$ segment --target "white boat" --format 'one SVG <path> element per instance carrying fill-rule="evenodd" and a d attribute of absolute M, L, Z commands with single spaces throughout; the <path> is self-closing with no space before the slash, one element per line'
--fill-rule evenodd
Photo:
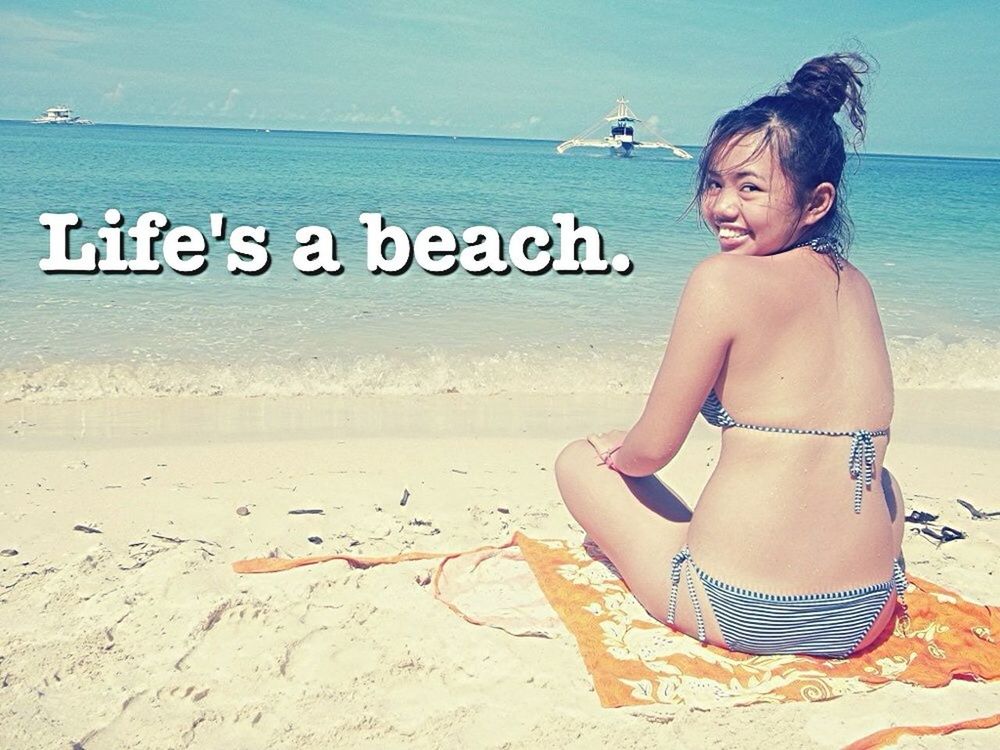
<path fill-rule="evenodd" d="M 556 150 L 561 154 L 573 147 L 596 147 L 609 148 L 614 155 L 625 157 L 633 156 L 633 149 L 653 149 L 657 148 L 668 149 L 676 156 L 683 159 L 692 159 L 691 154 L 665 140 L 651 125 L 645 124 L 641 127 L 649 132 L 651 139 L 637 140 L 636 133 L 638 124 L 642 122 L 628 106 L 628 100 L 620 97 L 616 102 L 616 106 L 601 120 L 593 126 L 579 135 L 560 144 Z M 602 138 L 592 137 L 599 128 L 606 127 L 605 123 L 612 123 L 610 134 Z"/>
<path fill-rule="evenodd" d="M 71 109 L 65 106 L 49 107 L 43 114 L 38 117 L 30 121 L 35 124 L 58 124 L 91 125 L 95 124 L 90 120 L 81 118 L 73 114 Z"/>

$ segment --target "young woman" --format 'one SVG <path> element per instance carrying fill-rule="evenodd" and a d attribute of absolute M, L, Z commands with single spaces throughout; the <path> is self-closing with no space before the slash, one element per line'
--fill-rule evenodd
<path fill-rule="evenodd" d="M 704 223 L 716 234 L 721 251 L 699 263 L 684 288 L 665 354 L 641 417 L 628 432 L 613 431 L 569 444 L 556 461 L 557 482 L 569 511 L 614 564 L 638 600 L 656 618 L 703 641 L 749 653 L 799 653 L 842 658 L 867 646 L 888 628 L 904 581 L 899 561 L 904 511 L 899 487 L 883 465 L 893 408 L 892 375 L 883 331 L 869 282 L 844 256 L 850 226 L 842 201 L 841 181 L 845 158 L 844 135 L 834 116 L 843 108 L 860 141 L 865 127 L 861 77 L 869 68 L 859 54 L 839 54 L 809 60 L 781 90 L 726 114 L 716 122 L 700 160 L 696 200 Z M 699 412 L 722 431 L 721 457 L 693 512 L 653 475 L 677 454 Z"/>

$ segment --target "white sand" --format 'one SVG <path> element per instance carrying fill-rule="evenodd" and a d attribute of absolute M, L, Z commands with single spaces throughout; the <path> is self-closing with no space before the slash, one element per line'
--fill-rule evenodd
<path fill-rule="evenodd" d="M 957 683 L 937 691 L 897 685 L 824 703 L 665 713 L 650 709 L 601 709 L 572 638 L 519 638 L 462 621 L 417 582 L 434 563 L 409 563 L 356 572 L 339 562 L 268 575 L 238 576 L 229 563 L 277 550 L 292 556 L 345 551 L 372 556 L 408 550 L 458 550 L 506 540 L 515 528 L 537 537 L 579 538 L 580 532 L 561 505 L 550 467 L 562 444 L 595 429 L 628 426 L 642 404 L 638 397 L 606 398 L 596 407 L 585 399 L 441 396 L 418 398 L 110 400 L 45 406 L 13 403 L 0 407 L 0 548 L 18 552 L 0 559 L 0 746 L 113 748 L 442 747 L 837 747 L 890 724 L 944 723 L 1000 711 L 1000 684 Z M 888 464 L 901 481 L 909 508 L 932 511 L 970 537 L 941 547 L 910 534 L 904 545 L 911 572 L 981 601 L 999 602 L 1000 521 L 973 521 L 955 501 L 959 496 L 986 510 L 999 510 L 1000 393 L 899 392 Z M 682 452 L 663 474 L 673 487 L 694 501 L 714 462 L 718 433 L 699 422 Z M 997 747 L 1000 729 L 905 741 L 900 747 Z M 324 515 L 288 515 L 300 508 L 323 508 Z M 98 535 L 73 530 L 78 523 L 102 530 Z M 405 508 L 398 503 L 405 487 L 411 494 Z"/>

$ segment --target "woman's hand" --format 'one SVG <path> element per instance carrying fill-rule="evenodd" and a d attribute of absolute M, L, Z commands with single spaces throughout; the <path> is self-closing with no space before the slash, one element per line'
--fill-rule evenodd
<path fill-rule="evenodd" d="M 615 470 L 613 459 L 613 455 L 622 445 L 628 433 L 622 430 L 613 430 L 605 433 L 589 435 L 587 439 L 595 451 L 602 463 L 610 469 Z"/>

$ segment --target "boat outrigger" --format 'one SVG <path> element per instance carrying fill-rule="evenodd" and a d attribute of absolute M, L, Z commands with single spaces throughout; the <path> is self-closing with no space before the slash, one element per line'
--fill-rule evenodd
<path fill-rule="evenodd" d="M 633 149 L 659 148 L 668 149 L 676 156 L 683 159 L 692 159 L 691 154 L 667 141 L 648 123 L 642 126 L 653 136 L 651 140 L 636 140 L 636 125 L 642 122 L 628 106 L 628 100 L 619 97 L 614 108 L 600 121 L 579 135 L 560 144 L 556 150 L 561 154 L 573 147 L 600 147 L 609 148 L 614 155 L 625 157 L 633 156 Z M 612 123 L 610 135 L 601 139 L 593 138 L 594 133 L 608 122 Z"/>

